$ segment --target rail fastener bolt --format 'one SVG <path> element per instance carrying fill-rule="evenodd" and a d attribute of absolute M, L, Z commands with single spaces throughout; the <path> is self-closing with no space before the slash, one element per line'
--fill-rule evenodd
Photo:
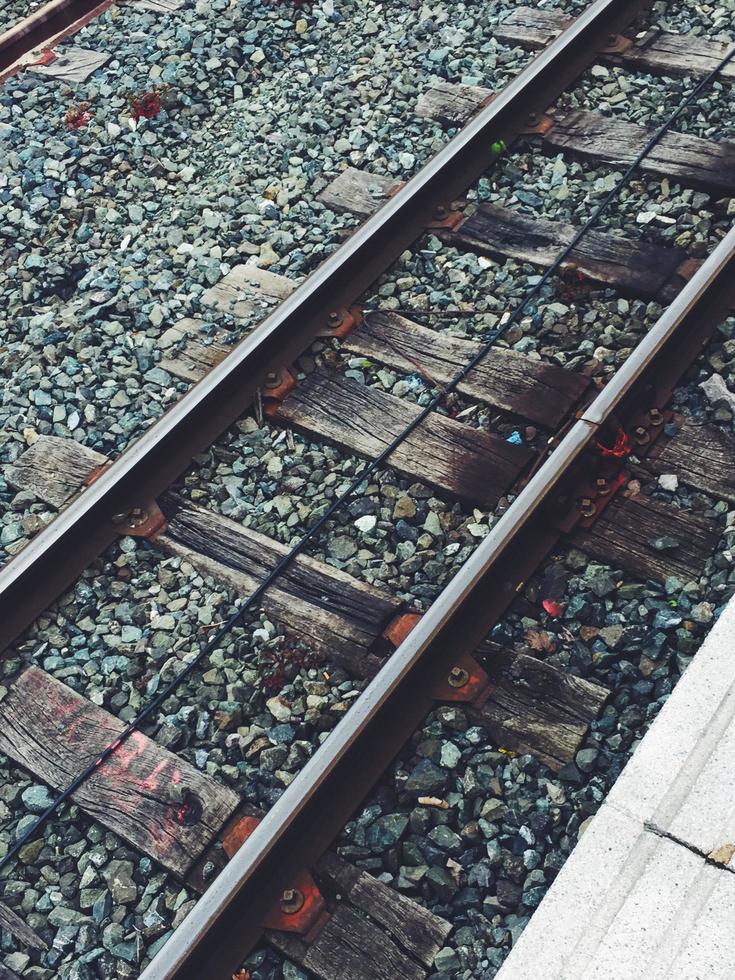
<path fill-rule="evenodd" d="M 303 907 L 305 900 L 302 892 L 294 888 L 288 888 L 283 891 L 280 901 L 280 908 L 283 913 L 288 914 L 296 914 Z"/>
<path fill-rule="evenodd" d="M 650 435 L 647 429 L 642 426 L 638 426 L 634 431 L 634 436 L 637 444 L 641 446 L 646 445 L 650 440 Z"/>
<path fill-rule="evenodd" d="M 150 518 L 147 510 L 139 506 L 133 508 L 128 511 L 118 513 L 113 515 L 111 520 L 114 525 L 119 527 L 124 526 L 132 528 L 136 528 L 142 525 Z"/>
<path fill-rule="evenodd" d="M 469 682 L 469 674 L 467 670 L 459 666 L 454 666 L 450 671 L 447 680 L 448 684 L 453 688 L 458 689 L 463 687 Z"/>
<path fill-rule="evenodd" d="M 664 421 L 664 417 L 660 410 L 654 407 L 648 410 L 647 419 L 650 424 L 654 426 L 658 426 L 662 425 Z"/>
<path fill-rule="evenodd" d="M 583 497 L 579 499 L 577 506 L 583 517 L 593 517 L 596 512 L 596 505 L 591 497 Z"/>
<path fill-rule="evenodd" d="M 600 496 L 604 496 L 610 493 L 610 486 L 608 482 L 605 478 L 598 478 L 595 482 L 595 487 L 596 493 Z"/>
<path fill-rule="evenodd" d="M 330 328 L 334 328 L 339 326 L 343 323 L 344 318 L 342 313 L 338 311 L 331 311 L 328 315 L 327 321 Z"/>
<path fill-rule="evenodd" d="M 280 383 L 280 373 L 271 371 L 267 374 L 266 378 L 265 387 L 269 389 L 273 389 L 278 387 Z"/>

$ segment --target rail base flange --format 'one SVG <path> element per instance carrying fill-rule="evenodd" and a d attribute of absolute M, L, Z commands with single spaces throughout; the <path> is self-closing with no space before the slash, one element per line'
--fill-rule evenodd
<path fill-rule="evenodd" d="M 329 917 L 325 900 L 311 874 L 305 870 L 301 870 L 294 874 L 291 884 L 282 892 L 280 899 L 264 917 L 262 923 L 263 928 L 297 934 L 303 937 L 308 944 L 314 941 Z M 221 839 L 223 848 L 228 858 L 232 858 L 245 841 L 249 838 L 261 821 L 260 817 L 244 816 L 226 828 Z"/>

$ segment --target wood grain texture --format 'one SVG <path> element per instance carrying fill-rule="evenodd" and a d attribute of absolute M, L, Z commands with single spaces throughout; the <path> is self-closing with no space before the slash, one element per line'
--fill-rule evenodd
<path fill-rule="evenodd" d="M 432 82 L 419 96 L 416 106 L 416 114 L 421 117 L 430 119 L 448 126 L 463 125 L 480 109 L 493 94 L 491 89 L 475 86 L 444 82 Z"/>
<path fill-rule="evenodd" d="M 667 132 L 639 165 L 643 172 L 681 182 L 685 185 L 730 195 L 735 194 L 735 143 L 726 140 L 714 141 L 675 132 Z M 645 127 L 585 110 L 576 109 L 568 113 L 556 115 L 554 125 L 543 138 L 543 145 L 549 149 L 566 151 L 582 157 L 619 167 L 625 167 L 633 163 L 640 150 L 656 131 L 656 127 Z"/>
<path fill-rule="evenodd" d="M 348 903 L 342 903 L 335 909 L 321 932 L 312 944 L 308 945 L 297 936 L 269 933 L 268 941 L 293 961 L 325 980 L 397 980 L 424 980 L 427 972 L 425 968 L 407 955 L 395 941 L 366 916 L 362 915 Z"/>
<path fill-rule="evenodd" d="M 487 664 L 495 687 L 478 718 L 504 746 L 537 755 L 554 769 L 570 761 L 608 694 L 605 688 L 566 674 L 531 657 L 517 654 L 488 643 L 479 652 L 492 655 Z M 383 661 L 369 650 L 385 622 L 398 611 L 399 603 L 377 588 L 361 583 L 331 566 L 300 556 L 276 586 L 262 600 L 270 617 L 323 654 L 340 662 L 352 676 L 373 676 Z M 170 529 L 155 542 L 166 552 L 184 558 L 199 570 L 248 594 L 286 551 L 285 547 L 263 536 L 190 505 L 163 500 L 164 511 L 172 515 Z"/>
<path fill-rule="evenodd" d="M 730 50 L 727 42 L 691 34 L 672 34 L 651 30 L 637 40 L 628 51 L 618 55 L 601 55 L 599 60 L 604 63 L 620 65 L 629 70 L 676 77 L 702 78 L 713 71 Z M 558 10 L 546 10 L 523 6 L 511 12 L 495 30 L 494 37 L 505 44 L 514 44 L 532 50 L 544 48 L 574 21 Z M 722 70 L 721 77 L 731 81 L 735 79 L 735 66 L 731 62 Z"/>
<path fill-rule="evenodd" d="M 536 9 L 528 6 L 521 6 L 514 10 L 495 27 L 493 34 L 496 40 L 509 45 L 517 45 L 526 49 L 535 50 L 544 48 L 564 30 L 574 23 L 574 19 L 557 10 Z"/>
<path fill-rule="evenodd" d="M 48 950 L 48 945 L 34 930 L 29 927 L 19 915 L 5 904 L 0 903 L 0 928 L 8 931 L 20 941 L 24 946 L 41 950 Z M 0 980 L 2 980 L 2 974 L 0 974 Z"/>
<path fill-rule="evenodd" d="M 556 261 L 561 251 L 571 243 L 579 228 L 569 223 L 549 220 L 492 204 L 482 204 L 455 230 L 442 231 L 439 236 L 451 245 L 501 259 L 509 258 L 548 268 Z M 687 256 L 683 249 L 649 244 L 593 229 L 581 241 L 563 265 L 564 269 L 576 268 L 591 279 L 646 297 L 654 297 L 663 293 L 674 279 L 678 267 Z M 349 212 L 363 218 L 373 213 L 386 199 L 377 193 L 369 194 L 366 189 L 376 179 L 368 173 L 351 168 L 329 185 L 322 196 L 334 210 Z"/>
<path fill-rule="evenodd" d="M 703 78 L 714 70 L 729 52 L 730 46 L 727 42 L 708 37 L 700 37 L 690 34 L 680 35 L 651 31 L 643 38 L 638 40 L 629 51 L 617 56 L 606 56 L 607 63 L 619 64 L 629 70 L 679 77 Z M 730 82 L 735 81 L 735 65 L 731 62 L 720 71 L 719 79 Z"/>
<path fill-rule="evenodd" d="M 560 424 L 587 389 L 590 380 L 553 364 L 533 359 L 513 351 L 497 348 L 490 351 L 459 385 L 459 391 L 467 396 L 547 427 L 554 427 Z M 407 374 L 419 373 L 431 383 L 448 383 L 481 349 L 479 342 L 436 331 L 391 312 L 367 313 L 361 325 L 343 341 L 343 346 L 350 351 L 378 361 Z"/>
<path fill-rule="evenodd" d="M 163 333 L 159 346 L 164 347 L 165 353 L 157 366 L 175 376 L 192 383 L 198 382 L 215 366 L 222 361 L 233 348 L 233 343 L 227 340 L 228 334 L 220 329 L 212 333 L 207 327 L 206 321 L 193 318 L 184 318 Z"/>
<path fill-rule="evenodd" d="M 476 654 L 489 674 L 493 689 L 487 702 L 480 708 L 467 708 L 471 720 L 487 729 L 496 744 L 523 754 L 532 754 L 556 771 L 572 760 L 580 747 L 591 723 L 597 718 L 609 695 L 606 688 L 558 669 L 534 657 L 513 652 L 488 641 L 480 646 Z"/>
<path fill-rule="evenodd" d="M 314 870 L 316 879 L 326 896 L 340 895 L 340 899 L 322 933 L 309 946 L 300 937 L 279 933 L 267 933 L 268 941 L 295 962 L 326 980 L 423 980 L 451 929 L 450 924 L 361 871 L 352 867 L 330 852 L 318 862 Z"/>
<path fill-rule="evenodd" d="M 198 772 L 193 766 L 170 753 L 137 731 L 73 795 L 73 799 L 86 813 L 182 878 L 205 850 L 240 802 L 236 794 Z M 27 668 L 15 681 L 0 705 L 0 750 L 57 791 L 65 788 L 125 727 L 123 723 L 36 667 Z M 181 806 L 180 797 L 171 793 L 172 786 L 190 792 L 199 802 L 203 811 L 197 823 L 188 824 L 177 819 Z"/>
<path fill-rule="evenodd" d="M 269 616 L 293 638 L 301 640 L 315 652 L 341 664 L 354 676 L 365 677 L 374 674 L 381 663 L 369 650 L 387 622 L 399 611 L 401 603 L 386 591 L 362 582 L 342 571 L 305 555 L 300 555 L 283 572 L 279 579 L 263 596 L 262 603 Z M 201 572 L 229 585 L 242 596 L 250 594 L 290 550 L 287 546 L 223 517 L 167 495 L 161 504 L 169 519 L 169 527 L 155 542 L 157 548 L 188 561 Z"/>
<path fill-rule="evenodd" d="M 432 965 L 437 952 L 450 930 L 449 924 L 416 903 L 378 881 L 371 875 L 350 865 L 332 852 L 328 852 L 320 859 L 315 868 L 316 873 L 324 884 L 325 891 L 340 894 L 358 909 L 368 914 L 398 940 L 405 951 L 428 967 Z"/>
<path fill-rule="evenodd" d="M 238 265 L 225 275 L 221 281 L 203 292 L 201 298 L 202 305 L 212 307 L 221 312 L 229 313 L 238 318 L 247 316 L 255 311 L 262 311 L 263 317 L 272 308 L 275 302 L 280 302 L 292 293 L 299 283 L 286 277 L 275 274 L 253 265 Z"/>
<path fill-rule="evenodd" d="M 264 815 L 249 804 L 241 804 L 238 796 L 137 732 L 72 797 L 85 812 L 181 877 L 211 844 L 227 819 L 234 814 Z M 266 933 L 266 940 L 312 970 L 320 980 L 369 980 L 402 977 L 423 980 L 452 925 L 345 862 L 334 853 L 327 853 L 315 864 L 314 872 L 332 914 L 323 932 L 311 944 L 298 937 L 276 932 Z M 31 667 L 16 679 L 0 706 L 0 750 L 55 789 L 67 784 L 124 727 L 110 713 L 90 703 L 36 667 Z M 199 823 L 187 825 L 174 819 L 180 805 L 168 792 L 170 785 L 184 787 L 194 793 L 204 809 Z M 46 949 L 44 942 L 8 908 L 0 904 L 0 927 L 7 928 L 29 945 Z"/>
<path fill-rule="evenodd" d="M 499 438 L 433 412 L 393 453 L 388 465 L 400 473 L 467 501 L 490 507 L 506 492 L 532 457 L 532 451 L 524 446 L 514 446 Z M 279 407 L 276 418 L 279 422 L 368 458 L 376 458 L 422 410 L 414 404 L 335 373 L 315 372 L 300 383 Z"/>
<path fill-rule="evenodd" d="M 159 366 L 175 376 L 195 384 L 229 354 L 237 342 L 224 329 L 212 330 L 205 319 L 184 318 L 163 333 L 159 346 L 165 350 Z M 240 265 L 234 267 L 220 282 L 202 293 L 201 304 L 242 319 L 258 311 L 263 320 L 277 304 L 289 296 L 299 283 L 253 265 Z"/>
<path fill-rule="evenodd" d="M 674 277 L 678 266 L 685 260 L 687 254 L 682 249 L 649 244 L 592 229 L 587 233 L 564 263 L 562 268 L 575 268 L 593 280 L 611 285 L 647 298 L 659 295 Z M 454 245 L 499 258 L 511 258 L 547 268 L 554 264 L 560 254 L 572 241 L 580 228 L 565 222 L 548 220 L 490 204 L 483 204 L 449 238 Z"/>
<path fill-rule="evenodd" d="M 387 177 L 371 174 L 353 167 L 348 167 L 319 194 L 317 199 L 331 209 L 341 213 L 349 213 L 364 219 L 370 216 L 387 200 L 389 192 L 396 184 L 395 178 Z"/>
<path fill-rule="evenodd" d="M 611 502 L 591 528 L 578 530 L 571 535 L 573 545 L 612 567 L 622 569 L 644 580 L 648 579 L 662 581 L 673 574 L 685 582 L 698 579 L 702 572 L 706 561 L 713 554 L 721 535 L 719 523 L 641 495 L 631 498 L 619 498 Z M 663 551 L 656 549 L 650 541 L 668 536 L 678 542 L 676 548 Z"/>
<path fill-rule="evenodd" d="M 79 491 L 88 475 L 108 460 L 105 456 L 70 439 L 43 435 L 15 461 L 5 468 L 4 475 L 10 484 L 18 489 L 32 491 L 40 500 L 59 508 L 71 497 Z"/>
<path fill-rule="evenodd" d="M 585 110 L 575 110 L 554 115 L 554 126 L 539 140 L 542 146 L 618 167 L 626 167 L 633 163 L 639 151 L 656 131 L 654 127 L 645 127 Z M 669 131 L 640 164 L 640 170 L 660 178 L 667 177 L 690 186 L 729 195 L 735 194 L 735 142 L 725 140 L 715 141 Z M 474 86 L 458 86 L 444 82 L 432 84 L 419 98 L 416 113 L 452 126 L 463 124 L 480 108 L 487 96 L 487 90 Z"/>
<path fill-rule="evenodd" d="M 647 457 L 644 461 L 644 466 L 655 473 L 675 473 L 681 483 L 719 499 L 735 503 L 735 437 L 714 425 L 698 425 L 688 420 L 681 420 L 679 430 L 672 438 L 665 438 L 655 447 L 656 455 Z"/>

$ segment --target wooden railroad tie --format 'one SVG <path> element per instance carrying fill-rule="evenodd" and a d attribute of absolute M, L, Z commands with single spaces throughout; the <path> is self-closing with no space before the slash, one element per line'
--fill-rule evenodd
<path fill-rule="evenodd" d="M 684 250 L 674 246 L 662 246 L 638 241 L 593 229 L 585 236 L 562 266 L 562 272 L 576 272 L 580 282 L 613 286 L 627 293 L 664 302 L 670 301 L 691 273 Z M 579 229 L 570 223 L 538 217 L 493 204 L 484 203 L 469 211 L 454 229 L 439 233 L 439 237 L 454 247 L 499 259 L 511 259 L 536 265 L 545 269 L 552 266 L 561 252 L 570 244 Z M 349 166 L 320 193 L 319 200 L 333 210 L 364 218 L 370 216 L 388 199 L 392 181 Z"/>
<path fill-rule="evenodd" d="M 599 163 L 619 167 L 627 167 L 635 161 L 640 147 L 644 146 L 657 130 L 656 126 L 643 126 L 590 111 L 576 109 L 566 112 L 555 112 L 549 119 L 549 124 L 537 137 L 543 149 L 558 150 Z M 735 195 L 735 142 L 727 140 L 715 141 L 671 131 L 666 133 L 640 164 L 640 172 L 659 178 L 668 178 L 689 186 L 727 196 Z M 486 88 L 441 82 L 431 84 L 419 97 L 416 108 L 417 115 L 451 126 L 461 126 L 485 105 L 491 92 Z"/>
<path fill-rule="evenodd" d="M 344 980 L 344 975 L 383 980 L 423 980 L 452 927 L 449 923 L 329 852 L 313 867 L 313 888 L 307 872 L 294 869 L 294 883 L 264 920 L 265 940 L 323 980 Z M 209 862 L 221 867 L 233 854 L 263 813 L 242 802 L 238 795 L 139 732 L 134 734 L 72 796 L 85 813 L 129 842 L 198 893 L 206 888 L 201 869 Z M 0 751 L 58 791 L 120 734 L 125 724 L 36 667 L 30 667 L 17 678 L 0 704 Z M 314 916 L 302 916 L 302 898 L 316 906 Z M 0 925 L 8 922 L 0 907 Z"/>
<path fill-rule="evenodd" d="M 389 653 L 379 641 L 384 630 L 397 643 L 402 639 L 389 631 L 401 611 L 401 603 L 384 590 L 359 581 L 339 569 L 307 556 L 299 556 L 262 599 L 267 613 L 292 638 L 305 642 L 316 654 L 340 664 L 352 677 L 369 678 L 376 673 Z M 556 771 L 571 760 L 608 696 L 606 688 L 571 677 L 526 655 L 508 651 L 486 665 L 493 687 L 477 718 L 502 745 L 515 751 L 532 753 Z M 161 502 L 169 526 L 151 542 L 165 554 L 183 558 L 197 570 L 247 596 L 287 551 L 285 546 L 217 514 L 167 494 Z M 59 501 L 58 485 L 63 485 L 68 495 L 84 485 L 85 471 L 99 465 L 99 454 L 92 454 L 76 441 L 43 436 L 5 473 L 9 481 L 20 489 L 31 489 L 42 501 Z M 537 701 L 541 680 L 551 694 Z"/>
<path fill-rule="evenodd" d="M 730 48 L 728 42 L 691 34 L 671 34 L 652 29 L 636 39 L 622 52 L 602 53 L 599 60 L 605 64 L 618 65 L 630 70 L 677 77 L 701 78 L 712 72 L 727 54 Z M 494 37 L 503 44 L 518 45 L 531 50 L 543 49 L 574 21 L 559 10 L 545 10 L 522 5 L 510 13 L 494 30 Z M 731 62 L 722 70 L 721 79 L 735 82 L 735 65 Z"/>

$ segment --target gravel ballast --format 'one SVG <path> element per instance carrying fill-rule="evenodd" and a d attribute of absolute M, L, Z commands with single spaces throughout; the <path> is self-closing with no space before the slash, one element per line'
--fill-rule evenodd
<path fill-rule="evenodd" d="M 162 21 L 135 8 L 115 8 L 72 42 L 110 50 L 114 58 L 68 98 L 58 84 L 25 76 L 7 83 L 0 97 L 0 136 L 12 164 L 0 179 L 0 212 L 16 236 L 4 259 L 18 281 L 4 281 L 2 343 L 6 347 L 2 463 L 15 459 L 38 434 L 68 435 L 114 457 L 187 387 L 156 367 L 160 334 L 180 316 L 202 316 L 239 334 L 253 326 L 201 309 L 200 294 L 234 264 L 249 260 L 296 279 L 312 270 L 355 223 L 316 204 L 315 196 L 347 164 L 408 178 L 450 135 L 414 115 L 415 97 L 431 76 L 499 87 L 525 63 L 527 54 L 498 47 L 487 34 L 506 9 L 496 2 L 455 4 L 450 14 L 420 3 L 350 3 L 331 0 L 295 12 L 285 4 L 199 2 Z M 539 610 L 541 575 L 529 583 L 523 602 L 492 632 L 495 639 L 613 688 L 613 696 L 572 766 L 557 776 L 530 757 L 514 757 L 469 724 L 460 707 L 434 711 L 340 838 L 348 858 L 453 921 L 456 927 L 437 961 L 434 980 L 491 978 L 735 585 L 731 551 L 735 544 L 730 506 L 640 476 L 643 489 L 677 505 L 719 516 L 724 541 L 700 582 L 634 583 L 576 553 L 559 556 L 565 581 L 559 620 Z M 146 544 L 125 538 L 115 545 L 35 627 L 2 672 L 5 680 L 31 661 L 126 721 L 233 609 L 238 597 L 177 559 L 165 560 Z M 25 951 L 3 933 L 0 960 L 26 980 L 135 978 L 191 906 L 193 894 L 73 807 L 51 824 L 12 871 L 0 873 L 0 894 L 52 945 L 49 954 Z M 363 685 L 303 654 L 288 662 L 277 626 L 256 614 L 188 680 L 147 733 L 264 809 L 270 807 L 356 697 Z M 497 517 L 455 503 L 386 470 L 359 491 L 312 552 L 361 579 L 388 587 L 414 609 L 426 608 Z M 356 473 L 360 463 L 350 455 L 244 418 L 183 479 L 183 495 L 285 543 L 293 543 Z M 494 325 L 533 284 L 537 269 L 464 255 L 430 235 L 383 277 L 368 302 L 388 308 L 416 307 L 435 328 L 477 336 Z M 606 289 L 565 297 L 553 289 L 506 340 L 517 350 L 604 378 L 616 370 L 662 309 Z M 470 196 L 580 223 L 610 186 L 616 173 L 522 150 L 507 156 Z M 643 178 L 602 225 L 653 241 L 676 242 L 700 258 L 711 250 L 731 222 L 732 203 Z M 674 397 L 676 410 L 731 431 L 735 396 L 735 322 L 729 319 Z M 609 109 L 623 73 L 587 76 L 569 102 L 647 122 L 670 105 L 669 82 L 644 76 Z M 0 855 L 43 804 L 47 790 L 0 758 Z M 51 509 L 5 485 L 0 475 L 0 544 L 9 558 L 51 517 Z M 353 377 L 422 404 L 430 395 L 426 383 L 344 358 L 340 366 Z M 719 33 L 729 26 L 730 5 L 666 12 L 670 29 Z M 726 135 L 725 88 L 705 95 L 681 130 Z M 170 109 L 130 130 L 127 94 L 170 83 Z M 247 960 L 253 980 L 294 980 L 307 975 L 263 948 Z M 72 133 L 61 123 L 67 105 L 89 100 L 94 120 Z M 470 423 L 534 440 L 522 425 L 477 411 Z M 305 372 L 334 355 L 330 344 L 318 346 L 300 362 Z M 431 320 L 432 309 L 483 309 L 482 316 Z M 418 805 L 417 795 L 436 796 L 442 804 Z M 578 13 L 582 3 L 558 5 Z"/>

